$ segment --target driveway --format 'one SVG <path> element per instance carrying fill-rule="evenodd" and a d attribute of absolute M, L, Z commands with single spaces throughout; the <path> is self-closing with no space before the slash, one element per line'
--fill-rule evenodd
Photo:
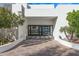
<path fill-rule="evenodd" d="M 29 40 L 25 40 L 18 45 L 12 49 L 3 53 L 0 54 L 2 56 L 73 56 L 71 55 L 75 56 L 79 56 L 79 50 L 75 50 L 62 45 L 56 41 L 51 39 L 48 40 L 46 39 L 47 40 L 43 39 L 35 40 L 37 39 L 33 40 L 35 39 L 31 39 Z"/>

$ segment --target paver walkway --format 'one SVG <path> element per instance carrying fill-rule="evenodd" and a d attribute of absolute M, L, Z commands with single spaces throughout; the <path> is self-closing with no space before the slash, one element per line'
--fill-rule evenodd
<path fill-rule="evenodd" d="M 22 42 L 21 41 L 21 45 L 20 43 L 16 48 L 13 48 L 13 49 L 0 54 L 2 56 L 70 56 L 68 55 L 73 56 L 71 55 L 75 56 L 79 55 L 79 50 L 75 50 L 62 45 L 56 41 L 54 40 L 26 40 Z"/>

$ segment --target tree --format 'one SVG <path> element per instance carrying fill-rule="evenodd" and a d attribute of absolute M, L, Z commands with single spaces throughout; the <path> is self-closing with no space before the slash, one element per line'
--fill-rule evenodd
<path fill-rule="evenodd" d="M 74 31 L 74 34 L 79 34 L 79 10 L 74 11 L 76 10 L 71 11 L 73 12 L 68 12 L 67 17 L 68 18 L 66 18 L 70 27 L 71 27 L 73 31 L 72 34 Z"/>
<path fill-rule="evenodd" d="M 14 13 L 13 13 L 9 10 L 5 8 L 0 8 L 0 25 L 1 33 L 2 37 L 0 35 L 0 38 L 4 38 L 6 37 L 5 34 L 6 29 L 12 29 L 14 27 L 18 27 L 19 25 L 23 25 L 24 21 L 24 18 L 21 16 L 19 16 Z M 3 32 L 3 33 L 2 34 L 2 32 Z"/>
<path fill-rule="evenodd" d="M 74 9 L 72 12 L 68 12 L 67 14 L 67 18 L 65 19 L 69 22 L 68 23 L 69 26 L 65 28 L 64 26 L 63 29 L 64 27 L 63 32 L 66 32 L 70 34 L 71 36 L 70 35 L 70 40 L 74 39 L 73 38 L 74 33 L 75 35 L 78 34 L 79 34 L 79 10 L 75 11 Z M 62 29 L 61 27 L 60 31 Z M 66 36 L 67 38 L 67 35 Z"/>

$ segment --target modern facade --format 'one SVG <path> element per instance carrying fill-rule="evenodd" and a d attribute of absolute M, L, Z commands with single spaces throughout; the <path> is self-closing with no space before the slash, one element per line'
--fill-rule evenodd
<path fill-rule="evenodd" d="M 53 37 L 53 32 L 55 27 L 56 21 L 58 17 L 56 16 L 45 16 L 39 15 L 38 17 L 38 13 L 36 16 L 31 14 L 31 8 L 30 10 L 27 6 L 27 4 L 17 4 L 12 4 L 12 12 L 15 12 L 16 14 L 20 14 L 18 13 L 22 11 L 22 14 L 24 12 L 26 18 L 25 19 L 24 25 L 23 26 L 19 26 L 19 39 L 21 37 L 22 39 L 22 36 L 24 40 L 25 39 L 29 36 L 36 36 L 41 37 L 39 36 L 46 37 Z M 37 10 L 39 11 L 39 14 L 42 9 L 44 12 L 45 9 L 48 10 L 48 8 L 52 8 L 52 6 L 48 7 L 47 5 L 47 8 L 44 4 L 44 6 L 41 7 L 40 5 L 39 7 L 41 8 L 37 8 L 38 6 L 34 6 L 35 9 L 32 11 Z M 23 5 L 23 6 L 25 10 L 23 12 L 22 9 L 22 5 Z M 44 9 L 44 7 L 45 7 L 45 8 Z M 18 9 L 15 9 L 16 8 Z"/>
<path fill-rule="evenodd" d="M 44 37 L 48 36 L 46 37 L 54 37 L 54 39 L 60 42 L 63 42 L 61 43 L 65 45 L 68 44 L 66 45 L 70 47 L 75 47 L 75 48 L 79 47 L 79 45 L 77 46 L 73 46 L 73 44 L 69 43 L 67 43 L 65 44 L 65 42 L 61 41 L 62 40 L 58 37 L 61 36 L 63 37 L 61 38 L 65 38 L 65 37 L 64 33 L 62 33 L 59 31 L 61 27 L 66 26 L 68 26 L 68 23 L 66 19 L 67 13 L 74 10 L 79 10 L 79 5 L 77 4 L 66 4 L 62 3 L 57 5 L 58 4 L 48 3 L 44 4 L 46 3 L 37 3 L 31 4 L 33 3 L 30 3 L 26 4 L 11 4 L 11 7 L 8 8 L 11 8 L 12 12 L 18 14 L 16 15 L 21 15 L 25 16 L 25 21 L 23 25 L 18 27 L 18 40 L 19 42 L 23 40 L 27 39 L 28 36 L 37 36 L 35 37 L 40 36 L 38 37 L 42 36 L 41 37 L 43 36 Z M 12 46 L 11 44 L 10 48 Z"/>
<path fill-rule="evenodd" d="M 20 28 L 19 31 L 20 31 L 19 34 L 20 32 L 19 37 L 23 38 L 21 37 L 26 38 L 26 36 L 30 35 L 34 36 L 33 35 L 37 36 L 46 34 L 45 35 L 51 34 L 52 35 L 53 35 L 56 40 L 59 40 L 60 39 L 59 36 L 65 37 L 64 34 L 59 31 L 60 27 L 68 25 L 66 19 L 67 13 L 75 9 L 76 10 L 78 10 L 79 5 L 69 4 L 59 4 L 57 7 L 53 4 L 36 4 L 38 5 L 34 4 L 12 4 L 12 12 L 16 12 L 14 13 L 18 14 L 18 11 L 21 11 L 21 5 L 23 5 L 25 9 L 25 13 L 24 13 L 26 17 L 24 25 L 19 27 Z M 47 32 L 44 32 L 45 31 Z"/>
<path fill-rule="evenodd" d="M 26 3 L 28 4 L 0 4 L 0 7 L 4 7 L 7 8 L 12 11 L 12 12 L 17 14 L 18 15 L 23 14 L 21 15 L 25 15 L 25 21 L 23 26 L 19 26 L 18 31 L 18 39 L 22 39 L 20 38 L 25 39 L 26 39 L 27 36 L 52 36 L 57 40 L 59 40 L 59 36 L 65 37 L 64 34 L 59 31 L 60 27 L 68 25 L 66 20 L 67 12 L 71 11 L 75 9 L 76 10 L 78 10 L 79 5 L 75 4 L 76 5 L 72 4 L 61 4 L 63 3 L 56 5 L 58 4 L 48 3 L 44 4 L 46 3 L 33 3 L 35 4 L 31 3 Z"/>

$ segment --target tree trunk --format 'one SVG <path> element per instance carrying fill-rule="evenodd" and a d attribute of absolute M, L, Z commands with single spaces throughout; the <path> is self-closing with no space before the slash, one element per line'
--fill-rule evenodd
<path fill-rule="evenodd" d="M 70 40 L 73 40 L 73 31 L 71 34 Z"/>
<path fill-rule="evenodd" d="M 64 33 L 67 39 L 70 40 L 66 33 L 66 31 L 64 31 Z"/>

